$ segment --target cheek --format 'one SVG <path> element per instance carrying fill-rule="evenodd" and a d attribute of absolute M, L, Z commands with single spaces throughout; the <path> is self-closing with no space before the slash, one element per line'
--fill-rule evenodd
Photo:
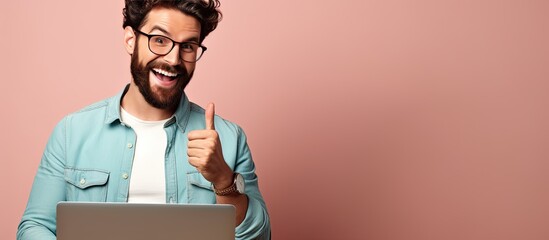
<path fill-rule="evenodd" d="M 192 73 L 194 71 L 196 64 L 197 63 L 192 63 L 184 62 L 184 66 L 187 71 L 188 74 Z"/>
<path fill-rule="evenodd" d="M 145 66 L 155 60 L 158 56 L 152 53 L 147 49 L 149 48 L 143 48 L 141 44 L 137 50 L 138 50 L 138 62 L 141 66 Z"/>
<path fill-rule="evenodd" d="M 140 58 L 139 61 L 142 67 L 143 66 L 148 66 L 146 65 L 150 64 L 155 61 L 155 55 L 154 57 L 148 56 L 144 56 Z"/>

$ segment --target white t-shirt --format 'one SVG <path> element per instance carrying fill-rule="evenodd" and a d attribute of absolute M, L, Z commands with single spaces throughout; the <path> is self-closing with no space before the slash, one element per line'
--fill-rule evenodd
<path fill-rule="evenodd" d="M 167 136 L 163 126 L 169 119 L 157 121 L 145 121 L 137 118 L 121 108 L 121 119 L 123 123 L 129 126 L 135 131 L 137 139 L 135 146 L 135 150 L 130 180 L 128 202 L 137 203 L 166 203 L 165 165 L 165 154 L 167 143 Z"/>

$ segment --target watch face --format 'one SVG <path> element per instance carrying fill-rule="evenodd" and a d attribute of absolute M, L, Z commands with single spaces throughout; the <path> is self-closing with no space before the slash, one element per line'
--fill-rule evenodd
<path fill-rule="evenodd" d="M 245 192 L 245 185 L 244 180 L 241 174 L 237 174 L 235 179 L 237 191 L 241 194 L 244 194 Z"/>

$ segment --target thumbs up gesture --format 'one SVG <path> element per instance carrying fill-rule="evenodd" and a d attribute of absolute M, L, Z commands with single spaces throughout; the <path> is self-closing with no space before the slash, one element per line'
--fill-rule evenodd
<path fill-rule="evenodd" d="M 213 103 L 209 103 L 205 112 L 205 120 L 206 130 L 194 130 L 188 133 L 188 139 L 187 153 L 189 163 L 193 166 L 203 175 L 205 179 L 213 183 L 214 187 L 217 189 L 223 189 L 229 187 L 233 181 L 233 173 L 225 161 L 222 152 L 222 148 L 218 133 L 215 129 L 214 119 L 215 113 L 215 107 Z"/>

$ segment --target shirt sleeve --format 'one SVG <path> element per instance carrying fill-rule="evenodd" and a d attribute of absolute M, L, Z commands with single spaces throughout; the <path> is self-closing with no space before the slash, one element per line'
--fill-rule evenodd
<path fill-rule="evenodd" d="M 255 166 L 246 140 L 246 136 L 240 127 L 238 127 L 238 159 L 235 167 L 235 171 L 241 174 L 245 180 L 245 191 L 248 197 L 248 207 L 245 218 L 241 224 L 235 228 L 236 235 L 236 239 L 251 239 L 270 240 L 270 221 L 266 206 L 258 186 L 258 178 L 255 172 Z"/>
<path fill-rule="evenodd" d="M 64 177 L 65 151 L 66 139 L 65 134 L 66 126 L 65 128 L 66 118 L 58 123 L 48 141 L 36 174 L 28 202 L 17 232 L 17 240 L 56 240 L 56 206 L 59 201 L 65 200 L 65 182 Z"/>

